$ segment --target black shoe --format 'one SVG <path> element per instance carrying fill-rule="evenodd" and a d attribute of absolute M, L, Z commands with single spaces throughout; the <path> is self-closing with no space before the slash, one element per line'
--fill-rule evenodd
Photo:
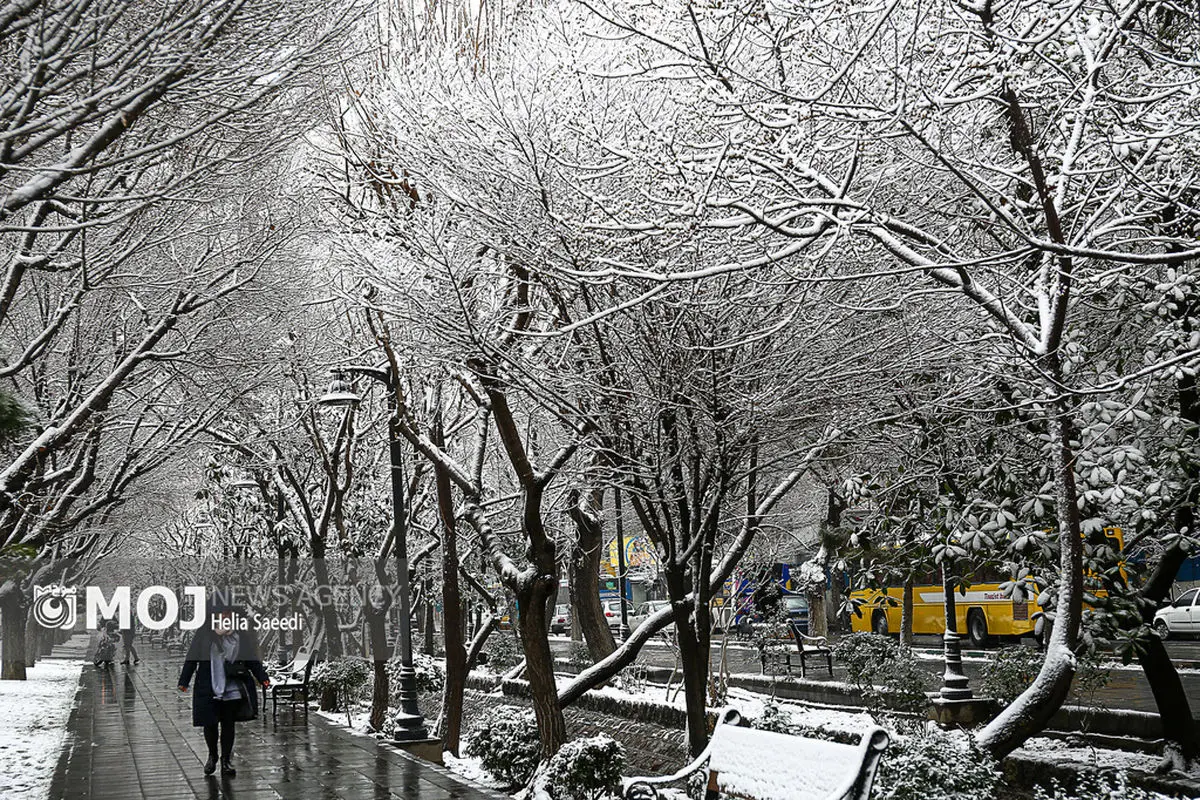
<path fill-rule="evenodd" d="M 215 755 L 209 757 L 204 766 L 204 776 L 212 775 L 216 769 L 217 760 Z"/>
<path fill-rule="evenodd" d="M 228 759 L 222 759 L 221 764 L 221 772 L 223 776 L 232 777 L 236 775 L 236 770 Z"/>
<path fill-rule="evenodd" d="M 126 659 L 121 662 L 122 665 L 128 666 L 130 662 L 128 661 L 130 660 Z"/>

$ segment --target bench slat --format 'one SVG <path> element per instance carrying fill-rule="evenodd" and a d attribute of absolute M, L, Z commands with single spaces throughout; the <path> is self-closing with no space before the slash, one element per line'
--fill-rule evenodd
<path fill-rule="evenodd" d="M 657 787 L 678 783 L 702 768 L 710 776 L 706 800 L 715 800 L 718 790 L 725 795 L 750 800 L 867 800 L 879 760 L 889 743 L 888 733 L 878 727 L 865 731 L 858 746 L 739 727 L 741 716 L 734 708 L 728 707 L 718 712 L 717 724 L 706 750 L 691 763 L 670 776 L 622 778 L 623 796 L 628 800 L 652 800 L 659 797 Z"/>
<path fill-rule="evenodd" d="M 764 800 L 796 800 L 800 798 L 825 798 L 856 778 L 863 762 L 860 747 L 722 724 L 715 734 L 709 768 L 718 775 L 717 782 L 723 792 Z"/>

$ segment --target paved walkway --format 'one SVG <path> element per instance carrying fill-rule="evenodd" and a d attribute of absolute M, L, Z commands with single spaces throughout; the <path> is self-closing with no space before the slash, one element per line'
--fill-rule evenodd
<path fill-rule="evenodd" d="M 337 800 L 496 800 L 507 796 L 472 786 L 445 771 L 377 743 L 372 737 L 354 735 L 311 713 L 308 722 L 281 709 L 277 723 L 271 721 L 270 709 L 257 720 L 239 724 L 234 757 L 237 777 L 203 776 L 202 768 L 207 752 L 200 729 L 191 727 L 190 697 L 175 688 L 182 656 L 139 643 L 142 659 L 140 665 L 99 670 L 89 664 L 84 667 L 76 707 L 71 716 L 67 743 L 51 787 L 51 800 Z"/>

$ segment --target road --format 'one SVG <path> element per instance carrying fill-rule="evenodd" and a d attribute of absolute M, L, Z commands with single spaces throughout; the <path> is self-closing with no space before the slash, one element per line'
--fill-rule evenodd
<path fill-rule="evenodd" d="M 1143 673 L 1136 665 L 1124 666 L 1118 664 L 1111 667 L 1109 684 L 1097 692 L 1096 700 L 1105 707 L 1157 712 L 1152 693 Z M 1193 714 L 1200 717 L 1200 641 L 1167 641 L 1166 646 L 1172 658 L 1181 667 L 1180 676 L 1192 705 Z M 943 668 L 940 636 L 916 636 L 914 642 L 914 653 L 934 678 L 940 678 Z M 731 673 L 760 673 L 760 666 L 757 651 L 749 645 L 731 642 L 726 651 L 727 667 Z M 638 663 L 669 668 L 676 665 L 675 650 L 660 640 L 653 640 L 642 649 Z M 966 650 L 964 654 L 964 671 L 975 681 L 987 659 L 987 651 Z M 564 636 L 551 636 L 551 644 L 557 656 L 567 657 L 570 653 L 570 639 Z M 720 658 L 720 639 L 714 642 L 712 661 L 715 669 Z M 811 670 L 810 679 L 819 680 L 826 674 L 821 670 Z M 835 663 L 835 679 L 844 679 L 844 672 Z"/>

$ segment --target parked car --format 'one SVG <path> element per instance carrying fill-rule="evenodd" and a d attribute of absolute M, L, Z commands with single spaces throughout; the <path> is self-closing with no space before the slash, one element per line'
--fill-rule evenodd
<path fill-rule="evenodd" d="M 619 600 L 603 600 L 601 604 L 609 626 L 614 635 L 619 633 L 621 622 L 621 605 Z"/>
<path fill-rule="evenodd" d="M 1182 634 L 1191 635 L 1200 635 L 1200 587 L 1184 592 L 1169 605 L 1157 611 L 1154 618 L 1153 627 L 1162 639 Z"/>
<path fill-rule="evenodd" d="M 803 634 L 807 635 L 809 631 L 809 605 L 807 597 L 800 595 L 785 595 L 783 598 L 789 622 Z"/>
<path fill-rule="evenodd" d="M 651 600 L 643 603 L 629 616 L 629 626 L 631 631 L 636 630 L 652 615 L 656 613 L 662 609 L 670 606 L 670 601 L 664 600 Z M 673 622 L 663 629 L 662 635 L 669 635 L 673 630 Z"/>
<path fill-rule="evenodd" d="M 772 637 L 783 637 L 792 638 L 794 629 L 807 636 L 809 629 L 809 607 L 807 598 L 802 595 L 784 595 L 776 601 L 781 604 L 789 625 L 786 629 L 776 624 L 777 632 L 771 634 Z M 773 612 L 765 613 L 760 609 L 751 608 L 748 612 L 741 615 L 737 627 L 738 633 L 748 637 L 758 630 L 764 630 L 772 625 L 771 620 L 779 621 Z"/>
<path fill-rule="evenodd" d="M 570 629 L 571 623 L 570 609 L 569 605 L 563 604 L 557 604 L 555 608 L 551 621 L 550 629 L 552 633 L 557 634 L 565 633 Z"/>

